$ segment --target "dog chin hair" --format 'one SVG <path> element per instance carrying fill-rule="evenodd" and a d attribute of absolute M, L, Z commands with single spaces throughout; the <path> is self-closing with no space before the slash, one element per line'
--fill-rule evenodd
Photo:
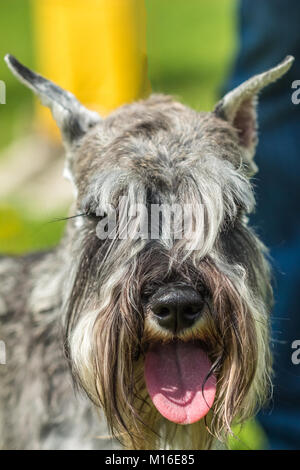
<path fill-rule="evenodd" d="M 173 341 L 174 336 L 159 326 L 149 313 L 144 314 L 140 306 L 135 304 L 136 297 L 140 297 L 140 287 L 143 282 L 139 277 L 139 273 L 146 275 L 146 266 L 142 253 L 134 262 L 121 265 L 102 286 L 98 302 L 98 308 L 83 310 L 71 329 L 68 338 L 72 371 L 75 381 L 80 384 L 95 404 L 104 408 L 110 429 L 116 437 L 126 434 L 123 444 L 135 448 L 156 448 L 160 446 L 173 446 L 172 439 L 184 446 L 184 434 L 176 431 L 176 426 L 159 416 L 148 396 L 144 378 L 144 349 L 153 343 Z M 217 391 L 215 402 L 204 427 L 205 432 L 201 434 L 201 449 L 212 445 L 212 436 L 223 442 L 235 421 L 245 421 L 267 399 L 270 391 L 270 376 L 271 364 L 268 346 L 268 321 L 264 299 L 265 294 L 262 280 L 267 278 L 268 268 L 262 256 L 253 258 L 252 264 L 257 283 L 261 282 L 261 295 L 254 295 L 249 285 L 249 276 L 241 265 L 228 265 L 223 256 L 215 252 L 214 260 L 207 258 L 194 268 L 200 271 L 204 283 L 212 293 L 212 297 L 205 307 L 202 318 L 193 327 L 182 332 L 176 340 L 201 342 L 209 353 L 218 376 Z M 168 436 L 164 434 L 163 429 L 168 429 Z M 155 251 L 152 258 L 155 264 Z M 173 269 L 176 264 L 173 257 Z M 203 427 L 203 422 L 197 426 Z"/>

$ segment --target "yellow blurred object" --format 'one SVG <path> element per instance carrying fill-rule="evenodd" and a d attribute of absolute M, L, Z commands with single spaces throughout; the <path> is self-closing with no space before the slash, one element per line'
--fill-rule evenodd
<path fill-rule="evenodd" d="M 22 228 L 18 214 L 18 212 L 11 207 L 7 205 L 0 205 L 0 238 L 1 250 L 2 248 L 2 242 L 10 239 L 14 237 L 20 233 Z"/>
<path fill-rule="evenodd" d="M 150 93 L 151 89 L 147 74 L 146 37 L 146 13 L 144 0 L 33 0 L 36 39 L 37 69 L 40 73 L 76 95 L 79 100 L 89 108 L 97 110 L 100 114 L 105 115 L 118 106 L 146 96 Z M 55 135 L 57 131 L 48 111 L 37 104 L 38 117 L 44 129 Z"/>

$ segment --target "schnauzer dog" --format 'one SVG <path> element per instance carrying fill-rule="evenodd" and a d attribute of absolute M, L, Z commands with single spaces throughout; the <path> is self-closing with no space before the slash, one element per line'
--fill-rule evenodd
<path fill-rule="evenodd" d="M 146 100 L 123 106 L 103 119 L 95 112 L 87 110 L 73 95 L 25 67 L 9 54 L 5 60 L 13 73 L 49 107 L 61 131 L 66 149 L 66 176 L 73 182 L 75 201 L 62 242 L 52 251 L 17 257 L 2 257 L 0 261 L 0 304 L 1 324 L 0 339 L 6 343 L 7 365 L 0 365 L 0 439 L 2 448 L 44 449 L 49 448 L 100 448 L 98 420 L 93 415 L 94 409 L 103 409 L 109 430 L 125 447 L 135 449 L 210 449 L 217 441 L 225 442 L 233 422 L 241 423 L 254 414 L 270 395 L 272 370 L 269 343 L 269 316 L 272 303 L 269 268 L 265 248 L 247 224 L 247 215 L 255 208 L 251 177 L 256 171 L 254 156 L 257 142 L 256 107 L 259 90 L 281 77 L 290 67 L 294 58 L 288 57 L 277 66 L 248 80 L 226 95 L 216 106 L 213 112 L 196 112 L 166 96 L 153 94 Z M 184 230 L 184 224 L 173 223 L 183 207 L 191 207 L 188 234 Z M 152 236 L 152 208 L 159 208 L 156 236 Z M 175 206 L 168 220 L 160 208 Z M 72 390 L 84 390 L 79 401 Z"/>

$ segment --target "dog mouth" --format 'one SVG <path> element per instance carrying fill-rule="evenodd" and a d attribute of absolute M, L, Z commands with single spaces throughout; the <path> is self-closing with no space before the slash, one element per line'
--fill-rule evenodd
<path fill-rule="evenodd" d="M 213 404 L 216 392 L 216 377 L 211 371 L 211 362 L 207 354 L 201 347 L 200 342 L 192 342 L 175 341 L 168 343 L 158 343 L 152 346 L 146 354 L 144 371 L 146 384 L 148 391 L 154 405 L 161 415 L 170 421 L 179 424 L 191 424 L 196 422 L 203 418 L 209 411 Z"/>

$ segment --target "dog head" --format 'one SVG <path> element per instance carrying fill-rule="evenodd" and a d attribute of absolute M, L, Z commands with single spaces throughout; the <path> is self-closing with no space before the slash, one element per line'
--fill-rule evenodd
<path fill-rule="evenodd" d="M 171 432 L 170 423 L 193 424 L 201 421 L 207 425 L 193 442 L 178 445 L 208 448 L 214 435 L 220 438 L 230 431 L 233 420 L 246 420 L 267 397 L 270 384 L 271 363 L 269 348 L 269 314 L 272 296 L 264 247 L 247 224 L 247 216 L 254 208 L 254 198 L 250 178 L 257 170 L 253 159 L 257 142 L 256 121 L 256 104 L 259 91 L 288 71 L 293 59 L 289 57 L 276 67 L 250 79 L 228 94 L 218 103 L 213 112 L 198 113 L 166 96 L 153 95 L 149 99 L 121 107 L 105 119 L 81 105 L 74 96 L 26 68 L 10 55 L 7 61 L 14 74 L 33 90 L 51 110 L 61 130 L 67 153 L 66 170 L 76 189 L 76 217 L 69 221 L 68 238 L 70 250 L 69 287 L 66 294 L 65 342 L 75 382 L 81 385 L 93 402 L 103 408 L 112 431 L 133 447 L 158 447 L 161 438 L 169 445 L 178 437 L 177 431 Z"/>

